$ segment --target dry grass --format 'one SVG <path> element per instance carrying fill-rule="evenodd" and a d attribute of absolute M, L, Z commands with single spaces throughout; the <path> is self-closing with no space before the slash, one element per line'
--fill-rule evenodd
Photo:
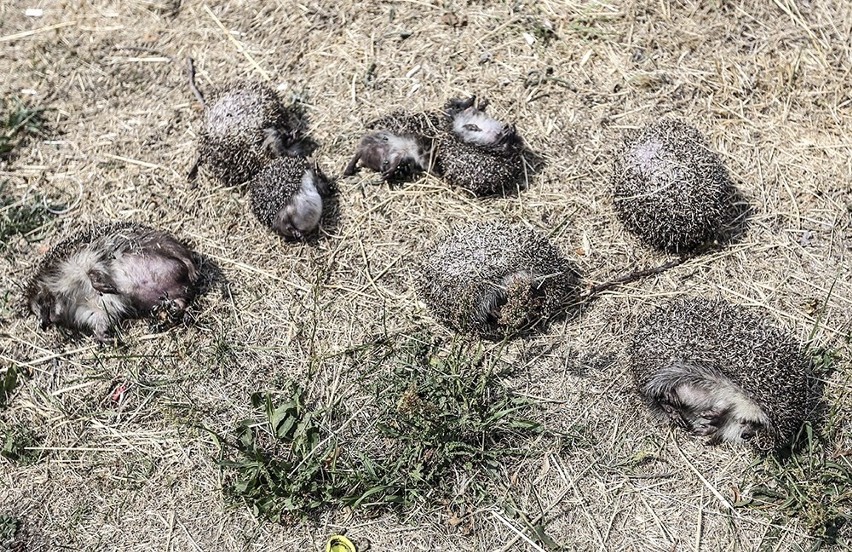
<path fill-rule="evenodd" d="M 0 415 L 0 424 L 29 427 L 39 440 L 41 459 L 28 465 L 0 460 L 0 509 L 23 519 L 35 550 L 321 550 L 327 534 L 345 529 L 351 537 L 378 550 L 533 550 L 523 519 L 544 523 L 555 540 L 580 550 L 801 550 L 813 545 L 799 522 L 752 510 L 729 509 L 736 490 L 748 486 L 750 455 L 728 446 L 713 449 L 655 426 L 632 392 L 622 347 L 638 313 L 667 297 L 700 293 L 765 308 L 799 337 L 838 351 L 843 359 L 826 386 L 839 452 L 852 450 L 850 381 L 852 152 L 852 9 L 847 1 L 592 2 L 333 1 L 202 4 L 193 0 L 139 0 L 128 2 L 43 2 L 43 17 L 25 17 L 26 2 L 0 2 L 0 91 L 44 106 L 49 137 L 34 138 L 0 174 L 16 197 L 42 196 L 66 209 L 45 228 L 50 239 L 36 244 L 15 236 L 0 262 L 0 364 L 29 373 Z M 578 319 L 553 325 L 546 334 L 514 342 L 502 354 L 519 369 L 511 384 L 524 393 L 549 400 L 544 418 L 552 428 L 595 436 L 566 453 L 550 452 L 507 473 L 518 517 L 494 506 L 472 515 L 473 535 L 450 526 L 441 507 L 422 507 L 399 517 L 328 512 L 317 522 L 283 526 L 255 520 L 248 510 L 223 500 L 214 442 L 195 423 L 221 430 L 248 416 L 250 392 L 280 388 L 289 377 L 301 380 L 320 403 L 345 390 L 356 369 L 341 352 L 387 335 L 412 333 L 424 325 L 443 337 L 450 334 L 430 321 L 413 293 L 410 269 L 426 241 L 458 220 L 506 218 L 540 228 L 577 261 L 589 283 L 603 282 L 626 270 L 665 261 L 622 230 L 613 214 L 609 187 L 610 153 L 623 131 L 666 114 L 683 116 L 707 134 L 754 210 L 743 240 L 646 281 L 604 294 Z M 238 78 L 266 79 L 307 111 L 318 160 L 327 173 L 339 175 L 367 122 L 396 108 L 435 108 L 448 97 L 472 93 L 491 99 L 493 113 L 516 123 L 525 140 L 547 161 L 544 170 L 518 198 L 477 200 L 428 178 L 391 190 L 366 171 L 340 181 L 340 220 L 315 245 L 287 245 L 255 223 L 245 198 L 203 177 L 193 189 L 184 177 L 194 158 L 199 109 L 185 82 L 184 57 L 195 57 L 201 90 Z M 13 311 L 21 280 L 49 242 L 86 219 L 136 219 L 189 239 L 222 270 L 223 278 L 197 305 L 194 324 L 157 335 L 136 324 L 121 348 L 66 341 Z"/>

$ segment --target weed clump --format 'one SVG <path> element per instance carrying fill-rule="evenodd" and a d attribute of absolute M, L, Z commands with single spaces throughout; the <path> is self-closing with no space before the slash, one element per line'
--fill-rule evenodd
<path fill-rule="evenodd" d="M 479 504 L 499 485 L 493 476 L 500 473 L 506 461 L 531 454 L 531 439 L 546 432 L 542 425 L 530 418 L 536 406 L 535 400 L 516 394 L 504 384 L 505 369 L 488 366 L 483 355 L 473 355 L 456 346 L 446 355 L 439 355 L 433 344 L 412 341 L 399 348 L 388 346 L 368 361 L 367 373 L 379 375 L 369 382 L 362 382 L 359 391 L 372 399 L 360 407 L 369 427 L 353 433 L 346 425 L 356 415 L 347 401 L 353 397 L 342 396 L 332 405 L 324 407 L 312 405 L 305 390 L 294 383 L 281 397 L 256 392 L 251 402 L 261 416 L 239 422 L 232 434 L 217 437 L 221 447 L 220 465 L 226 472 L 226 494 L 249 504 L 257 515 L 279 520 L 313 514 L 324 509 L 346 507 L 379 510 L 405 508 L 432 502 Z M 459 477 L 468 479 L 462 489 L 456 484 Z"/>

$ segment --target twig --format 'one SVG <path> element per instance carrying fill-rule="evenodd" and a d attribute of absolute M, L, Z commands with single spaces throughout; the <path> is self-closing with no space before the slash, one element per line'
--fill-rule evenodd
<path fill-rule="evenodd" d="M 679 258 L 668 262 L 658 266 L 630 273 L 615 279 L 592 287 L 588 290 L 587 295 L 590 298 L 604 291 L 624 284 L 631 283 L 649 276 L 660 274 L 672 268 L 679 266 L 689 258 L 686 256 L 680 256 Z"/>
<path fill-rule="evenodd" d="M 195 80 L 195 73 L 194 62 L 191 57 L 186 57 L 187 65 L 188 81 L 190 89 L 193 93 L 203 108 L 205 105 L 205 101 L 203 96 L 199 89 L 197 88 Z"/>

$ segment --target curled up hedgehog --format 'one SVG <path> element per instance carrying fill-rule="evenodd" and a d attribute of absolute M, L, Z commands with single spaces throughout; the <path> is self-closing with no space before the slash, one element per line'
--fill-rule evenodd
<path fill-rule="evenodd" d="M 195 85 L 193 61 L 188 58 L 187 63 L 190 87 L 203 108 L 202 120 L 199 132 L 198 157 L 189 174 L 190 179 L 194 179 L 199 166 L 207 167 L 217 179 L 227 186 L 235 186 L 243 184 L 252 178 L 270 160 L 289 154 L 289 150 L 298 140 L 297 132 L 291 124 L 291 115 L 283 106 L 276 92 L 266 84 L 254 82 L 238 82 L 229 84 L 218 89 L 206 100 Z"/>
<path fill-rule="evenodd" d="M 640 132 L 627 138 L 615 158 L 612 175 L 615 213 L 626 229 L 654 248 L 671 253 L 685 254 L 718 237 L 729 209 L 734 189 L 722 162 L 699 131 L 685 122 L 673 119 L 664 119 L 646 127 Z"/>
<path fill-rule="evenodd" d="M 427 253 L 417 273 L 416 286 L 420 297 L 439 321 L 460 332 L 475 334 L 490 338 L 499 338 L 535 327 L 563 310 L 577 298 L 579 276 L 575 268 L 544 235 L 520 225 L 502 222 L 469 223 L 436 242 Z"/>
<path fill-rule="evenodd" d="M 192 251 L 171 235 L 136 223 L 123 222 L 94 224 L 59 243 L 46 254 L 26 289 L 27 304 L 31 312 L 40 318 L 42 329 L 55 325 L 75 331 L 90 334 L 100 341 L 108 341 L 112 331 L 122 320 L 149 317 L 162 321 L 178 320 L 196 294 L 200 268 Z"/>
<path fill-rule="evenodd" d="M 328 181 L 317 164 L 303 157 L 282 157 L 266 165 L 249 183 L 252 210 L 259 221 L 288 240 L 301 240 L 314 232 L 318 227 L 322 213 L 324 197 L 328 196 L 330 189 Z"/>
<path fill-rule="evenodd" d="M 672 301 L 650 313 L 641 320 L 629 349 L 631 367 L 638 390 L 654 413 L 661 418 L 695 435 L 708 437 L 708 444 L 749 442 L 757 450 L 767 452 L 779 449 L 791 442 L 810 411 L 809 386 L 810 363 L 804 355 L 800 344 L 786 332 L 771 325 L 754 311 L 719 300 L 689 298 Z"/>
<path fill-rule="evenodd" d="M 477 106 L 475 96 L 465 100 L 453 99 L 447 102 L 444 109 L 448 131 L 441 134 L 437 141 L 437 154 L 443 179 L 451 185 L 463 188 L 478 196 L 510 193 L 522 186 L 525 173 L 524 156 L 524 145 L 514 126 L 500 122 L 485 113 L 487 102 L 480 102 Z"/>

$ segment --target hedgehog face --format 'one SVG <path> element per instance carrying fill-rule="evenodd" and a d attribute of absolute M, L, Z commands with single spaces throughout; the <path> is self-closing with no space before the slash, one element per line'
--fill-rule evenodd
<path fill-rule="evenodd" d="M 362 166 L 381 173 L 383 178 L 387 180 L 404 171 L 426 170 L 427 160 L 422 148 L 415 137 L 403 134 L 395 134 L 386 130 L 381 130 L 366 135 L 362 138 L 355 155 L 343 173 L 348 176 L 355 174 L 356 165 L 360 161 Z"/>
<path fill-rule="evenodd" d="M 321 191 L 327 187 L 324 176 L 314 169 L 308 169 L 304 173 L 299 190 L 293 195 L 285 206 L 275 215 L 272 225 L 273 229 L 288 240 L 300 240 L 315 231 L 318 227 L 322 212 L 322 202 Z"/>
<path fill-rule="evenodd" d="M 485 112 L 486 102 L 481 102 L 478 106 L 474 105 L 475 97 L 465 100 L 450 100 L 444 112 L 450 119 L 453 133 L 466 143 L 501 152 L 511 152 L 519 147 L 520 139 L 514 125 L 505 124 L 489 116 Z"/>

